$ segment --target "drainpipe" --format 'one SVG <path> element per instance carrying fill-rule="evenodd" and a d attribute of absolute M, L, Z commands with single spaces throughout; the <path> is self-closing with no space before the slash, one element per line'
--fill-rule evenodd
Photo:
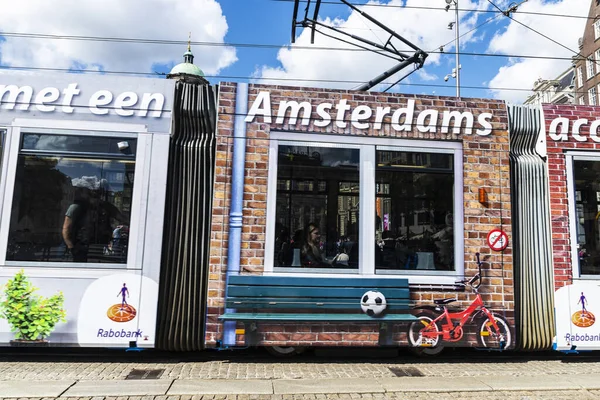
<path fill-rule="evenodd" d="M 241 237 L 242 229 L 242 219 L 246 146 L 246 126 L 245 119 L 248 109 L 248 83 L 238 83 L 237 87 L 233 139 L 234 137 L 233 148 L 232 183 L 231 192 L 231 201 L 229 229 L 228 258 L 226 276 L 226 288 L 225 296 L 227 296 L 229 277 L 240 272 Z M 223 327 L 223 347 L 235 346 L 235 336 L 236 321 L 225 321 Z M 225 313 L 230 313 L 235 312 L 235 309 L 225 309 Z"/>

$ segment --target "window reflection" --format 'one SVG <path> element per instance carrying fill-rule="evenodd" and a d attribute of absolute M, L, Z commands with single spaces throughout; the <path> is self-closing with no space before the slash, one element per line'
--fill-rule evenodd
<path fill-rule="evenodd" d="M 47 156 L 31 154 L 19 154 L 10 225 L 7 260 L 50 262 L 107 263 L 126 263 L 135 165 L 135 161 L 70 157 L 57 155 Z"/>
<path fill-rule="evenodd" d="M 453 209 L 454 205 L 454 186 L 453 155 L 447 154 L 388 151 L 377 150 L 376 155 L 377 160 L 376 177 L 376 219 L 375 260 L 377 269 L 392 270 L 455 270 L 454 261 Z"/>
<path fill-rule="evenodd" d="M 600 274 L 600 165 L 600 161 L 586 161 L 574 160 L 574 167 L 575 193 L 577 226 L 577 242 L 580 271 L 582 275 L 591 274 L 596 275 Z"/>
<path fill-rule="evenodd" d="M 63 135 L 38 134 L 27 133 L 23 135 L 22 145 L 22 149 L 26 151 L 42 151 L 88 153 L 127 155 L 134 154 L 136 149 L 136 140 L 91 136 Z M 125 143 L 127 148 L 119 148 L 119 143 Z"/>
<path fill-rule="evenodd" d="M 275 267 L 320 268 L 358 268 L 358 229 L 359 217 L 358 213 L 359 193 L 359 149 L 353 149 L 302 146 L 280 145 L 278 151 L 276 220 L 276 236 L 274 262 Z"/>

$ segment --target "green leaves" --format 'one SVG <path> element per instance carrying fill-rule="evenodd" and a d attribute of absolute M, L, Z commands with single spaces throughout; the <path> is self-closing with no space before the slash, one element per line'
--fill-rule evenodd
<path fill-rule="evenodd" d="M 12 331 L 16 333 L 16 339 L 35 340 L 43 339 L 49 336 L 58 322 L 66 322 L 66 313 L 63 308 L 64 298 L 62 291 L 48 298 L 33 294 L 37 289 L 31 283 L 22 270 L 3 286 L 3 297 L 0 302 L 0 316 L 6 319 L 11 327 Z"/>

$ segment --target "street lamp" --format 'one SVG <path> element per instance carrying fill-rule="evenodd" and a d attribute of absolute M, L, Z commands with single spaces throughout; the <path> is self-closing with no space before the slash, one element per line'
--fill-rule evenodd
<path fill-rule="evenodd" d="M 446 82 L 451 77 L 456 78 L 456 96 L 460 98 L 460 73 L 461 65 L 460 67 L 459 46 L 459 27 L 458 4 L 458 0 L 445 0 L 447 5 L 444 10 L 449 11 L 451 5 L 455 5 L 455 21 L 448 24 L 448 29 L 455 27 L 455 31 L 456 61 L 455 60 L 456 66 L 453 70 L 452 74 L 446 75 L 445 80 Z"/>

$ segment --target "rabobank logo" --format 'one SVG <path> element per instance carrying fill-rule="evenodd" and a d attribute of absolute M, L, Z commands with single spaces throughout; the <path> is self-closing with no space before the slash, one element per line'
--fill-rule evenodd
<path fill-rule="evenodd" d="M 145 347 L 153 347 L 155 338 L 151 332 L 156 331 L 156 305 L 158 301 L 158 283 L 151 278 L 131 272 L 116 272 L 90 281 L 79 303 L 79 311 L 77 315 L 77 339 L 80 346 L 87 347 L 100 345 L 105 346 L 129 346 L 131 341 L 135 340 Z"/>
<path fill-rule="evenodd" d="M 129 290 L 125 282 L 117 295 L 117 297 L 121 296 L 122 299 L 120 304 L 115 304 L 110 307 L 107 311 L 107 317 L 112 321 L 121 323 L 124 322 L 128 322 L 134 319 L 137 313 L 136 309 L 132 305 L 128 304 L 127 299 L 129 296 Z"/>
<path fill-rule="evenodd" d="M 581 296 L 579 298 L 577 305 L 581 307 L 581 309 L 572 314 L 571 318 L 571 322 L 576 326 L 581 328 L 585 328 L 590 327 L 595 324 L 595 318 L 594 314 L 587 310 L 586 306 L 588 302 L 583 292 L 581 292 Z"/>

